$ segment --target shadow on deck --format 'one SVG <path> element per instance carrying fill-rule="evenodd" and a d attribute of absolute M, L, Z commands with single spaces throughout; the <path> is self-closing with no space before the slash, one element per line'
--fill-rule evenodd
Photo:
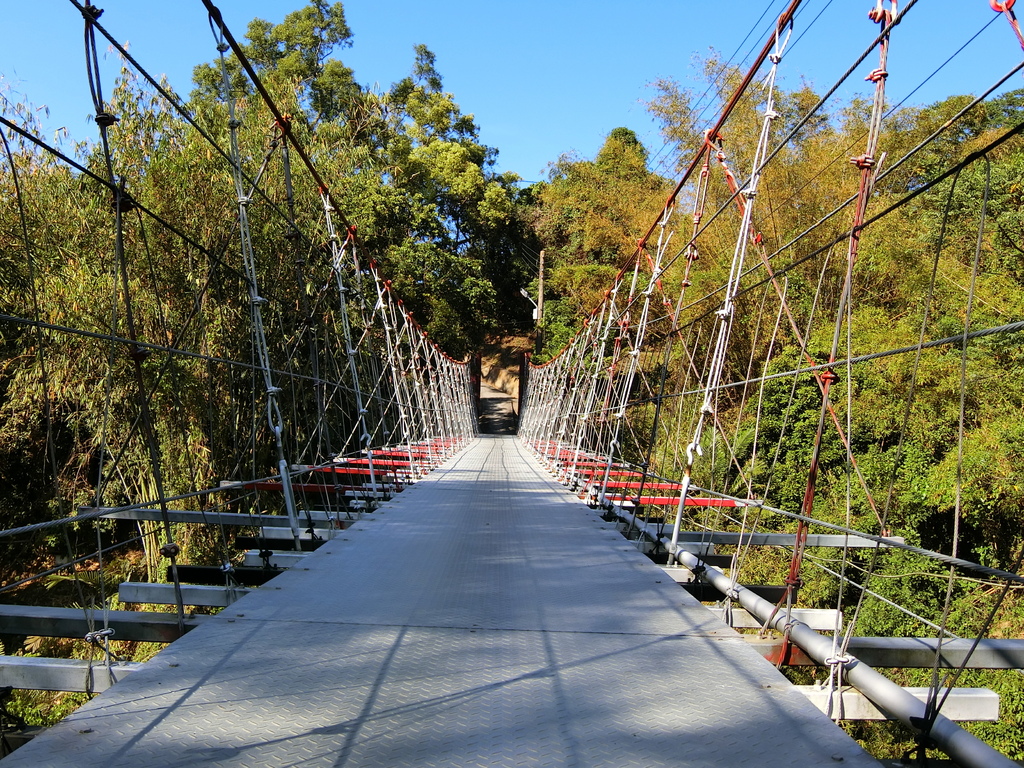
<path fill-rule="evenodd" d="M 516 434 L 518 425 L 518 417 L 515 412 L 513 396 L 482 383 L 481 388 L 481 397 L 479 403 L 479 429 L 482 434 L 498 434 L 509 435 Z"/>

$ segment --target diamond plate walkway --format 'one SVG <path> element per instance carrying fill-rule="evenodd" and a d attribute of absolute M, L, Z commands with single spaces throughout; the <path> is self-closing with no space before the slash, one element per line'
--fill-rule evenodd
<path fill-rule="evenodd" d="M 487 437 L 304 561 L 170 646 L 146 666 L 1 763 L 2 767 L 339 766 L 646 766 L 878 766 L 784 680 L 774 668 L 676 586 L 607 524 L 541 470 L 514 437 Z"/>

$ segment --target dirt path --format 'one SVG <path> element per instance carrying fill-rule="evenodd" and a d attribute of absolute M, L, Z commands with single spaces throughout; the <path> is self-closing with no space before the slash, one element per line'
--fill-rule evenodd
<path fill-rule="evenodd" d="M 516 434 L 518 418 L 514 408 L 514 399 L 511 395 L 481 383 L 481 398 L 479 408 L 479 427 L 482 434 Z"/>

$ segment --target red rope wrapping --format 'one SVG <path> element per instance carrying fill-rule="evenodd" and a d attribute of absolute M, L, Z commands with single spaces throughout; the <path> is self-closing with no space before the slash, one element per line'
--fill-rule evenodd
<path fill-rule="evenodd" d="M 1024 34 L 1022 34 L 1017 18 L 1012 10 L 1015 0 L 1004 0 L 1002 3 L 997 0 L 990 0 L 990 5 L 994 11 L 1005 15 L 1020 45 L 1024 50 Z"/>
<path fill-rule="evenodd" d="M 850 298 L 853 266 L 857 259 L 859 242 L 866 218 L 866 212 L 873 185 L 874 170 L 877 164 L 876 153 L 884 105 L 884 87 L 887 75 L 886 68 L 889 40 L 888 32 L 895 12 L 883 8 L 883 0 L 877 0 L 877 5 L 868 12 L 870 21 L 881 25 L 883 34 L 879 46 L 879 66 L 866 78 L 875 84 L 875 95 L 865 154 L 850 159 L 859 172 L 860 180 L 853 223 L 850 233 L 847 263 L 847 273 L 838 311 L 829 362 L 835 363 L 843 310 Z M 839 378 L 831 370 L 832 376 L 817 376 L 822 396 L 822 407 L 814 440 L 805 491 L 801 506 L 801 514 L 807 518 L 812 518 L 821 449 L 826 418 L 830 409 L 830 389 Z M 808 532 L 805 522 L 801 520 L 797 530 L 797 540 L 792 554 L 789 572 L 785 580 L 786 590 L 776 607 L 777 613 L 785 603 L 787 611 L 793 606 L 795 590 L 799 587 L 803 556 Z M 896 0 L 891 0 L 891 5 L 895 10 Z M 788 633 L 783 644 L 788 644 Z"/>

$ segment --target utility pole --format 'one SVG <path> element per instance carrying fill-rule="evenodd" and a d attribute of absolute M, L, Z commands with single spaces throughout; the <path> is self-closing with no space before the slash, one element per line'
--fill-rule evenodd
<path fill-rule="evenodd" d="M 544 291 L 544 268 L 545 252 L 542 248 L 539 255 L 539 268 L 538 295 L 536 307 L 537 316 L 536 319 L 536 327 L 537 331 L 536 338 L 536 352 L 540 353 L 543 343 L 543 323 Z"/>

